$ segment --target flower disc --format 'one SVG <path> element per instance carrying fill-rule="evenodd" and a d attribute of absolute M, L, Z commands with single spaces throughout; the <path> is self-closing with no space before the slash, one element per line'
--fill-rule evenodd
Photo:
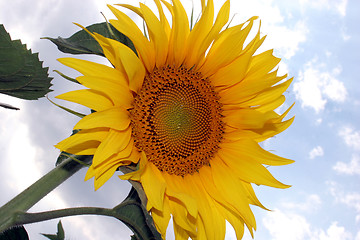
<path fill-rule="evenodd" d="M 168 173 L 182 176 L 196 172 L 204 165 L 209 165 L 209 161 L 216 151 L 222 138 L 223 126 L 221 111 L 221 105 L 218 100 L 218 94 L 216 93 L 208 80 L 202 78 L 201 74 L 187 69 L 183 67 L 177 68 L 168 66 L 163 68 L 155 70 L 145 78 L 143 86 L 139 94 L 135 98 L 134 108 L 131 111 L 131 116 L 135 143 L 139 150 L 143 151 L 147 154 L 149 161 L 153 163 L 160 171 L 164 171 Z"/>

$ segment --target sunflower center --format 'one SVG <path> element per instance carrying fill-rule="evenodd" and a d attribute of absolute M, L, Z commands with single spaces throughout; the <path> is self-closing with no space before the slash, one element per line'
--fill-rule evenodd
<path fill-rule="evenodd" d="M 216 152 L 222 137 L 224 125 L 222 121 L 221 106 L 218 95 L 213 88 L 208 80 L 202 78 L 201 74 L 187 69 L 183 67 L 178 68 L 168 67 L 156 69 L 150 74 L 146 76 L 142 87 L 139 93 L 135 98 L 134 107 L 130 112 L 132 123 L 135 145 L 140 151 L 144 151 L 148 157 L 148 161 L 153 163 L 159 170 L 171 174 L 183 176 L 197 172 L 202 166 L 210 164 L 210 160 Z"/>

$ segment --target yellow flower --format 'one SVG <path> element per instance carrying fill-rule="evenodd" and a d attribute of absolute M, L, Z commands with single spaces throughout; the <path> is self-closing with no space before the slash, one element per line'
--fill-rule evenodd
<path fill-rule="evenodd" d="M 275 179 L 264 165 L 284 165 L 294 162 L 263 150 L 258 143 L 281 132 L 291 125 L 293 119 L 283 120 L 290 108 L 280 115 L 273 111 L 285 102 L 284 92 L 289 86 L 292 79 L 286 80 L 287 76 L 278 76 L 276 68 L 280 59 L 273 56 L 272 50 L 255 55 L 256 51 L 266 38 L 260 36 L 260 31 L 244 45 L 257 17 L 251 18 L 242 24 L 226 28 L 229 18 L 230 3 L 226 0 L 215 19 L 213 0 L 202 0 L 202 13 L 194 28 L 190 29 L 187 15 L 179 0 L 173 0 L 172 4 L 163 0 L 154 0 L 159 11 L 159 18 L 145 5 L 140 3 L 140 7 L 119 4 L 133 11 L 145 20 L 148 38 L 128 16 L 112 6 L 108 6 L 118 19 L 109 21 L 115 27 L 131 39 L 135 46 L 137 54 L 121 43 L 95 33 L 91 35 L 97 40 L 113 67 L 74 58 L 63 58 L 58 61 L 84 74 L 76 79 L 87 88 L 62 94 L 58 98 L 81 104 L 96 111 L 77 122 L 74 128 L 81 131 L 57 144 L 60 150 L 79 155 L 94 155 L 93 162 L 86 175 L 86 180 L 95 177 L 95 190 L 103 185 L 114 173 L 119 166 L 138 163 L 138 170 L 121 176 L 121 179 L 140 181 L 148 199 L 147 208 L 151 213 L 157 228 L 164 238 L 169 221 L 172 215 L 176 239 L 224 239 L 226 220 L 234 227 L 238 239 L 242 239 L 245 224 L 252 235 L 257 226 L 249 204 L 264 208 L 255 195 L 252 184 L 283 188 L 290 187 Z M 164 13 L 166 8 L 172 16 L 171 27 Z"/>

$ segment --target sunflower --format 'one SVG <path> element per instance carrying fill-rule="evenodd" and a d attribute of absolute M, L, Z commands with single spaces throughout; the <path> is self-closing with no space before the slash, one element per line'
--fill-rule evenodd
<path fill-rule="evenodd" d="M 89 32 L 98 42 L 112 67 L 84 60 L 69 58 L 58 59 L 61 63 L 78 71 L 83 75 L 76 79 L 87 88 L 66 93 L 56 97 L 86 106 L 95 111 L 80 120 L 73 128 L 81 131 L 55 145 L 60 150 L 79 155 L 94 155 L 92 164 L 87 171 L 86 180 L 95 177 L 95 190 L 103 185 L 120 166 L 137 164 L 137 170 L 120 176 L 124 180 L 140 181 L 147 197 L 147 206 L 160 233 L 165 239 L 167 227 L 172 216 L 176 239 L 224 239 L 226 220 L 234 227 L 238 239 L 242 238 L 245 224 L 252 235 L 257 223 L 249 205 L 255 205 L 265 209 L 255 195 L 252 184 L 283 188 L 290 187 L 275 179 L 267 169 L 268 165 L 277 166 L 294 162 L 275 155 L 261 148 L 259 143 L 281 132 L 291 125 L 293 118 L 284 120 L 291 107 L 281 115 L 273 111 L 285 102 L 283 94 L 292 81 L 287 75 L 279 76 L 276 67 L 281 60 L 273 56 L 273 50 L 254 54 L 266 38 L 260 36 L 260 27 L 251 40 L 248 35 L 258 17 L 251 18 L 242 24 L 234 26 L 225 26 L 229 20 L 230 1 L 225 1 L 215 18 L 213 0 L 201 0 L 202 8 L 201 16 L 192 29 L 183 6 L 179 0 L 174 0 L 170 3 L 164 0 L 155 0 L 159 18 L 142 2 L 139 7 L 118 4 L 140 15 L 146 25 L 146 34 L 125 14 L 112 6 L 108 6 L 117 18 L 109 21 L 115 28 L 130 38 L 136 49 L 136 53 L 121 43 L 98 34 Z M 171 26 L 163 10 L 168 11 L 172 17 Z"/>

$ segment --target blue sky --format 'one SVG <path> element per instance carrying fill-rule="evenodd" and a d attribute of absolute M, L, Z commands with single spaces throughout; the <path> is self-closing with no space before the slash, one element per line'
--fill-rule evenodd
<path fill-rule="evenodd" d="M 294 159 L 297 163 L 282 167 L 273 167 L 269 169 L 278 179 L 293 186 L 285 191 L 261 186 L 255 188 L 258 197 L 271 211 L 253 208 L 258 224 L 254 239 L 287 240 L 360 240 L 360 126 L 359 122 L 360 92 L 360 31 L 358 27 L 360 20 L 360 2 L 355 0 L 268 0 L 238 1 L 233 0 L 231 4 L 235 23 L 240 23 L 255 15 L 261 18 L 262 34 L 268 35 L 262 50 L 274 48 L 275 55 L 282 58 L 280 70 L 294 77 L 294 81 L 286 93 L 287 98 L 286 105 L 279 110 L 297 102 L 290 114 L 296 116 L 295 121 L 289 129 L 276 137 L 262 143 L 264 148 L 282 156 Z M 6 202 L 52 168 L 59 152 L 52 146 L 67 136 L 78 119 L 62 111 L 45 100 L 27 102 L 0 95 L 0 101 L 20 107 L 21 111 L 0 110 L 0 174 L 2 178 L 0 185 L 0 205 Z M 69 36 L 79 29 L 72 22 L 88 25 L 104 20 L 99 11 L 104 12 L 108 19 L 112 17 L 105 3 L 122 3 L 126 1 L 78 1 L 67 0 L 29 1 L 0 1 L 0 21 L 15 40 L 19 38 L 36 52 L 40 52 L 40 58 L 50 69 L 50 74 L 55 77 L 50 98 L 66 91 L 73 90 L 74 86 L 55 75 L 52 71 L 56 69 L 70 75 L 77 73 L 60 65 L 55 59 L 66 56 L 58 52 L 55 46 L 39 37 Z M 76 206 L 93 206 L 112 207 L 124 199 L 131 186 L 126 182 L 122 182 L 115 176 L 98 191 L 94 193 L 92 181 L 84 182 L 85 171 L 81 171 L 38 203 L 32 210 L 37 211 Z M 123 225 L 112 219 L 95 216 L 63 218 L 62 220 L 68 239 L 129 239 L 130 231 Z M 39 233 L 55 233 L 57 220 L 27 226 L 31 239 L 44 239 Z M 230 228 L 227 233 L 227 239 L 236 239 Z M 95 57 L 85 57 L 101 63 L 105 60 Z M 184 4 L 191 10 L 192 2 L 183 0 Z M 247 232 L 243 239 L 252 239 Z M 78 106 L 68 105 L 80 110 L 86 110 Z M 195 2 L 195 9 L 199 9 L 199 4 Z"/>

